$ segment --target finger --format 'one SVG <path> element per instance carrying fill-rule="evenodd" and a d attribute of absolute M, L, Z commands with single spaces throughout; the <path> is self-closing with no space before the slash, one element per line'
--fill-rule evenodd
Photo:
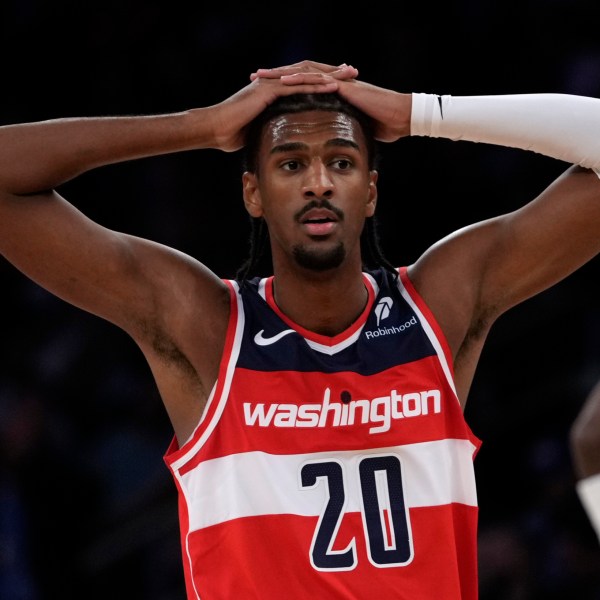
<path fill-rule="evenodd" d="M 336 79 L 345 80 L 356 78 L 359 73 L 357 69 L 349 65 L 342 65 L 326 72 L 317 70 L 307 71 L 303 69 L 299 71 L 294 68 L 283 67 L 272 69 L 259 69 L 250 76 L 251 81 L 261 78 L 264 79 L 282 79 L 297 76 L 307 76 L 312 75 L 317 77 L 326 75 Z M 293 80 L 289 80 L 288 83 L 293 83 Z"/>
<path fill-rule="evenodd" d="M 313 85 L 321 85 L 330 83 L 336 79 L 323 73 L 306 73 L 302 72 L 302 73 L 287 74 L 280 77 L 280 81 L 285 85 L 302 85 L 306 84 Z"/>
<path fill-rule="evenodd" d="M 265 68 L 256 69 L 258 70 L 251 75 L 251 81 L 258 78 L 269 79 L 278 79 L 283 76 L 288 75 L 295 74 L 301 71 L 291 66 L 289 67 Z"/>
<path fill-rule="evenodd" d="M 358 76 L 358 70 L 351 66 L 345 63 L 335 66 L 313 61 L 302 61 L 302 62 L 280 67 L 272 68 L 260 68 L 249 76 L 252 81 L 258 78 L 279 78 L 285 75 L 289 75 L 299 73 L 318 72 L 328 74 L 334 74 L 339 78 L 350 78 Z"/>
<path fill-rule="evenodd" d="M 347 76 L 340 76 L 335 73 L 330 74 L 316 73 L 296 73 L 292 75 L 283 75 L 280 79 L 281 83 L 289 86 L 305 84 L 322 84 L 352 80 L 354 78 Z"/>
<path fill-rule="evenodd" d="M 283 74 L 292 74 L 298 72 L 310 72 L 317 71 L 327 73 L 335 70 L 344 65 L 337 66 L 329 65 L 325 63 L 321 63 L 316 61 L 304 60 L 295 64 L 266 69 L 260 69 L 258 70 L 264 73 L 274 73 L 280 76 Z"/>
<path fill-rule="evenodd" d="M 330 73 L 331 76 L 340 79 L 353 79 L 358 77 L 359 73 L 358 69 L 350 65 L 346 65 L 342 65 L 336 70 Z"/>
<path fill-rule="evenodd" d="M 310 60 L 305 60 L 290 66 L 293 68 L 301 70 L 306 72 L 310 72 L 316 70 L 326 73 L 333 72 L 341 67 L 346 66 L 346 63 L 337 66 Z"/>

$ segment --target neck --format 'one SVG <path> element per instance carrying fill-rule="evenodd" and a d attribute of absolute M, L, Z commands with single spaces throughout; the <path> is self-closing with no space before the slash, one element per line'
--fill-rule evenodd
<path fill-rule="evenodd" d="M 344 331 L 360 316 L 366 305 L 368 298 L 368 293 L 365 287 L 361 268 L 342 268 L 319 273 L 302 271 L 277 270 L 274 280 L 274 298 L 281 311 L 301 327 L 322 335 L 334 336 Z"/>

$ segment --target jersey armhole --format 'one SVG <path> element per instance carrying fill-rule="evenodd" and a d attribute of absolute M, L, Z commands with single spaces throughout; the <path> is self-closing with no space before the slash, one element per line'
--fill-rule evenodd
<path fill-rule="evenodd" d="M 229 384 L 238 353 L 244 321 L 242 303 L 238 295 L 237 283 L 231 280 L 222 279 L 229 289 L 230 303 L 230 312 L 222 355 L 220 360 L 218 374 L 200 419 L 190 437 L 180 446 L 174 436 L 164 456 L 164 460 L 169 464 L 183 460 L 185 456 L 189 455 L 190 451 L 195 452 L 202 446 L 216 425 L 226 402 Z"/>
<path fill-rule="evenodd" d="M 435 317 L 430 309 L 418 292 L 409 277 L 407 265 L 398 269 L 401 282 L 404 288 L 410 296 L 412 300 L 417 306 L 427 321 L 439 343 L 451 372 L 452 378 L 454 381 L 454 363 L 450 347 L 445 335 Z"/>

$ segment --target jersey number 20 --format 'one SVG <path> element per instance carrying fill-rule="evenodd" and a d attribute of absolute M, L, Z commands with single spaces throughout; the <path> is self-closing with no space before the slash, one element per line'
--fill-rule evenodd
<path fill-rule="evenodd" d="M 381 568 L 405 565 L 412 559 L 412 550 L 407 513 L 403 494 L 401 465 L 397 456 L 389 455 L 368 456 L 360 460 L 358 471 L 362 504 L 362 518 L 370 563 Z M 311 551 L 311 562 L 316 569 L 333 571 L 354 569 L 357 563 L 356 548 L 354 539 L 345 550 L 332 550 L 343 516 L 343 510 L 346 503 L 346 483 L 342 466 L 338 461 L 305 463 L 301 469 L 301 483 L 303 488 L 313 488 L 322 480 L 327 484 L 328 500 L 321 515 L 313 539 Z"/>

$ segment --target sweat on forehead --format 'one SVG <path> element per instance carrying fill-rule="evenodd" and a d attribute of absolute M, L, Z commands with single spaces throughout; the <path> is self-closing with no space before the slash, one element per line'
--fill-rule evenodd
<path fill-rule="evenodd" d="M 315 135 L 323 136 L 327 139 L 346 139 L 357 144 L 365 139 L 358 122 L 346 114 L 330 111 L 311 111 L 309 112 L 288 114 L 275 117 L 265 125 L 263 129 L 261 142 L 273 146 L 277 146 L 292 140 L 298 140 L 307 139 Z"/>

